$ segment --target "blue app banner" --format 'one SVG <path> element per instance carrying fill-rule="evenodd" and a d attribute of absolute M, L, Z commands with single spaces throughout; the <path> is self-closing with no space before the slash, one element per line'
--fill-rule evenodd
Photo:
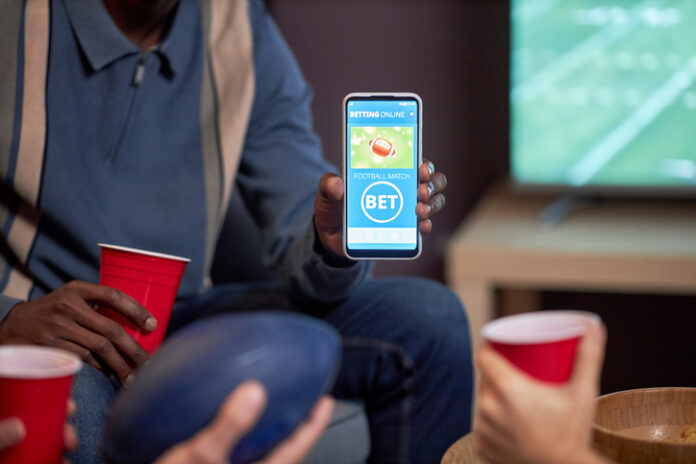
<path fill-rule="evenodd" d="M 415 100 L 361 101 L 349 101 L 346 110 L 347 127 L 346 132 L 347 206 L 348 247 L 352 249 L 415 249 L 417 245 L 417 218 L 415 211 L 417 202 L 418 136 L 418 108 Z"/>

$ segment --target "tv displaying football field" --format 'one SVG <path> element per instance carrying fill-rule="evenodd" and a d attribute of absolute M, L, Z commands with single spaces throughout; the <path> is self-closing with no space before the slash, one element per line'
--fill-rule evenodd
<path fill-rule="evenodd" d="M 511 0 L 511 169 L 514 180 L 522 185 L 653 187 L 696 187 L 696 0 Z"/>

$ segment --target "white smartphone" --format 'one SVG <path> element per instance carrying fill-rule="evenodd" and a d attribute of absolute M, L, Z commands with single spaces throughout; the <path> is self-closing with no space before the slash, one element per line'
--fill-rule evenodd
<path fill-rule="evenodd" d="M 422 102 L 419 96 L 413 93 L 351 93 L 343 99 L 343 177 L 345 186 L 343 228 L 343 243 L 346 256 L 353 259 L 413 259 L 419 256 L 421 251 L 421 240 L 416 212 L 419 168 L 422 162 Z"/>

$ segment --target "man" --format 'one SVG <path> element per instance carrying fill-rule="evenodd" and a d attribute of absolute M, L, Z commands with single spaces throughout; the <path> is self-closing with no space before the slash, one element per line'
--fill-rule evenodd
<path fill-rule="evenodd" d="M 458 299 L 440 284 L 416 279 L 367 280 L 371 264 L 350 262 L 341 254 L 342 181 L 322 159 L 318 141 L 311 128 L 311 92 L 285 42 L 259 0 L 32 0 L 3 3 L 0 13 L 0 58 L 6 65 L 0 88 L 1 254 L 2 258 L 0 343 L 31 343 L 55 346 L 77 353 L 87 364 L 76 379 L 74 394 L 78 407 L 75 418 L 82 444 L 74 462 L 96 462 L 99 427 L 116 389 L 103 372 L 126 385 L 133 380 L 131 366 L 146 363 L 148 356 L 120 327 L 92 310 L 102 304 L 124 314 L 145 330 L 152 330 L 158 322 L 126 294 L 93 284 L 98 281 L 98 241 L 190 257 L 170 326 L 176 328 L 198 317 L 235 309 L 255 290 L 242 285 L 210 285 L 209 268 L 234 185 L 239 190 L 246 207 L 261 231 L 267 265 L 279 273 L 283 283 L 255 291 L 270 302 L 265 308 L 301 311 L 324 318 L 340 332 L 344 342 L 343 365 L 333 393 L 340 398 L 361 398 L 366 406 L 372 439 L 371 462 L 438 462 L 449 444 L 470 429 L 471 370 L 467 321 Z M 418 216 L 422 233 L 431 232 L 430 217 L 444 207 L 445 177 L 428 161 L 420 167 Z"/>

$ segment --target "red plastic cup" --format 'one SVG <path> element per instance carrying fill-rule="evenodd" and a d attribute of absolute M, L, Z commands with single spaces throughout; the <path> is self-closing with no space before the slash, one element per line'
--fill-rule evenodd
<path fill-rule="evenodd" d="M 0 347 L 0 421 L 11 417 L 20 418 L 27 434 L 19 444 L 0 452 L 0 462 L 4 464 L 61 464 L 64 446 L 64 430 L 67 413 L 67 403 L 71 390 L 73 377 L 81 366 L 81 361 L 73 354 L 54 348 L 31 346 L 8 345 Z"/>
<path fill-rule="evenodd" d="M 108 308 L 100 307 L 99 312 L 119 323 L 148 353 L 153 354 L 160 346 L 164 338 L 181 279 L 189 259 L 170 255 L 99 243 L 101 250 L 100 285 L 116 288 L 131 296 L 149 311 L 157 319 L 157 328 L 151 332 L 144 331 L 119 312 Z"/>
<path fill-rule="evenodd" d="M 593 313 L 581 311 L 543 311 L 504 317 L 493 321 L 485 325 L 481 331 L 483 338 L 489 342 L 492 347 L 517 367 L 537 379 L 550 383 L 561 384 L 568 381 L 572 372 L 578 344 L 589 324 L 599 322 L 599 316 Z"/>

